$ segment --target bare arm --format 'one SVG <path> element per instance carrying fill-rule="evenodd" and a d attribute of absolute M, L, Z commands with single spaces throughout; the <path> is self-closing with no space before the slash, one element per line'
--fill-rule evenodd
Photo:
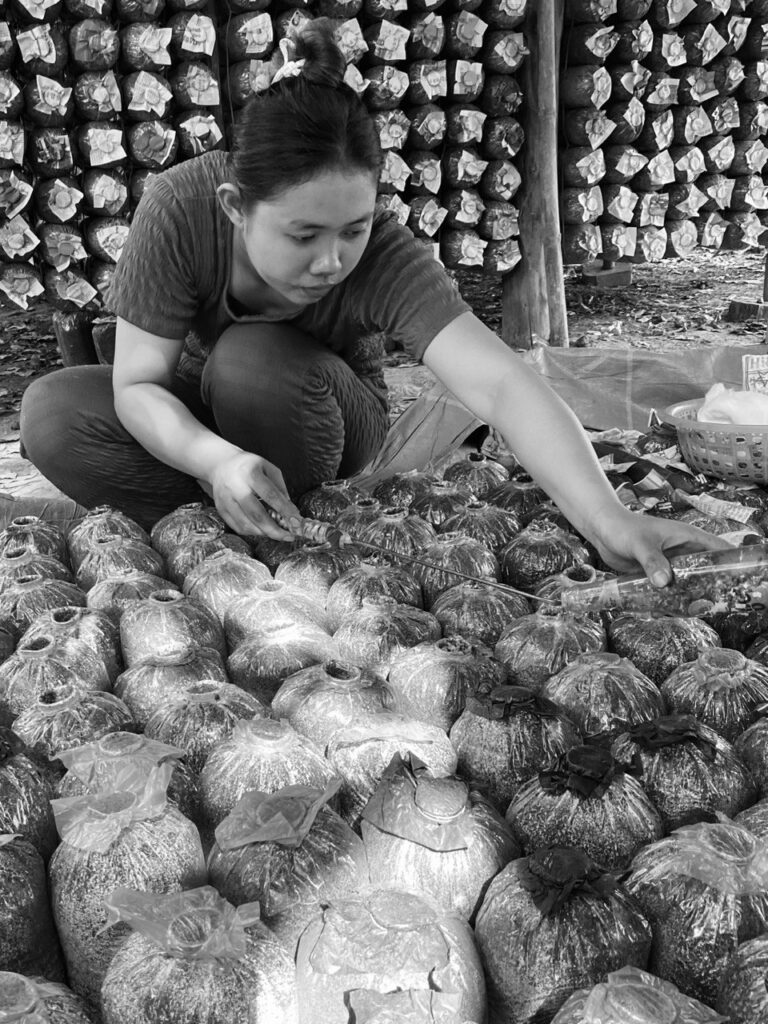
<path fill-rule="evenodd" d="M 471 412 L 500 431 L 519 460 L 555 501 L 575 527 L 594 544 L 608 563 L 620 569 L 636 569 L 639 564 L 658 585 L 669 581 L 669 567 L 665 554 L 722 546 L 722 542 L 703 531 L 675 522 L 646 517 L 627 510 L 615 495 L 576 416 L 545 382 L 474 315 L 466 312 L 441 331 L 427 349 L 422 360 Z"/>
<path fill-rule="evenodd" d="M 280 471 L 269 462 L 232 444 L 204 427 L 170 389 L 184 342 L 152 335 L 118 317 L 113 377 L 115 411 L 124 428 L 148 451 L 162 462 L 197 479 L 213 496 L 217 507 L 230 527 L 239 533 L 260 533 L 280 539 L 289 538 L 266 514 L 259 498 L 288 518 L 298 514 L 287 493 Z"/>

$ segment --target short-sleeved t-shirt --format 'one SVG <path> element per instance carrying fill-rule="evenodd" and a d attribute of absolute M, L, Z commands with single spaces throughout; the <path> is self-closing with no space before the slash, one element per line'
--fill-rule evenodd
<path fill-rule="evenodd" d="M 256 314 L 239 316 L 228 296 L 233 229 L 216 196 L 218 186 L 229 179 L 227 154 L 217 150 L 179 164 L 153 179 L 137 207 L 127 240 L 106 298 L 111 312 L 149 333 L 186 342 L 177 373 L 186 380 L 198 380 L 204 360 L 223 331 L 233 323 L 275 319 Z M 385 334 L 418 360 L 435 336 L 468 308 L 451 278 L 423 245 L 388 213 L 376 215 L 370 237 L 360 261 L 350 275 L 319 300 L 289 319 L 290 323 L 339 354 L 384 403 L 386 399 L 381 370 L 381 347 L 370 344 L 371 335 Z"/>

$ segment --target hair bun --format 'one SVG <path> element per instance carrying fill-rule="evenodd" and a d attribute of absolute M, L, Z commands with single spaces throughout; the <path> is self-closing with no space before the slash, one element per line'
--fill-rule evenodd
<path fill-rule="evenodd" d="M 295 48 L 295 58 L 307 61 L 301 71 L 301 76 L 307 83 L 337 88 L 343 84 L 346 67 L 346 60 L 335 38 L 333 25 L 330 19 L 324 17 L 306 21 L 300 28 L 291 33 L 289 37 Z"/>

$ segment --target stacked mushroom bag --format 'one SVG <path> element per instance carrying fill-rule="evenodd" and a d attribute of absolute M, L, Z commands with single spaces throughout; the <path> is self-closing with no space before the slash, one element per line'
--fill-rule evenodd
<path fill-rule="evenodd" d="M 565 262 L 579 263 L 600 255 L 607 260 L 659 261 L 667 256 L 686 256 L 697 246 L 739 248 L 758 244 L 768 200 L 762 173 L 768 154 L 761 140 L 768 118 L 768 76 L 763 56 L 764 14 L 755 6 L 729 0 L 708 0 L 704 4 L 674 0 L 573 0 L 566 13 L 562 94 L 564 148 L 560 155 L 565 187 L 562 194 Z"/>
<path fill-rule="evenodd" d="M 0 41 L 0 212 L 1 290 L 10 301 L 25 309 L 43 294 L 59 310 L 57 327 L 75 336 L 93 352 L 89 326 L 103 306 L 104 295 L 128 233 L 132 213 L 150 176 L 175 163 L 224 145 L 216 61 L 217 26 L 201 2 L 153 0 L 58 0 L 54 3 L 16 0 L 10 5 Z"/>

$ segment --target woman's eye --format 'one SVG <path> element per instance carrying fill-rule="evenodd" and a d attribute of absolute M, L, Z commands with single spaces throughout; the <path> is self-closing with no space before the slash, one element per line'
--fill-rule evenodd
<path fill-rule="evenodd" d="M 299 242 L 308 242 L 314 239 L 315 235 L 307 235 L 305 236 L 290 236 L 294 241 Z"/>

